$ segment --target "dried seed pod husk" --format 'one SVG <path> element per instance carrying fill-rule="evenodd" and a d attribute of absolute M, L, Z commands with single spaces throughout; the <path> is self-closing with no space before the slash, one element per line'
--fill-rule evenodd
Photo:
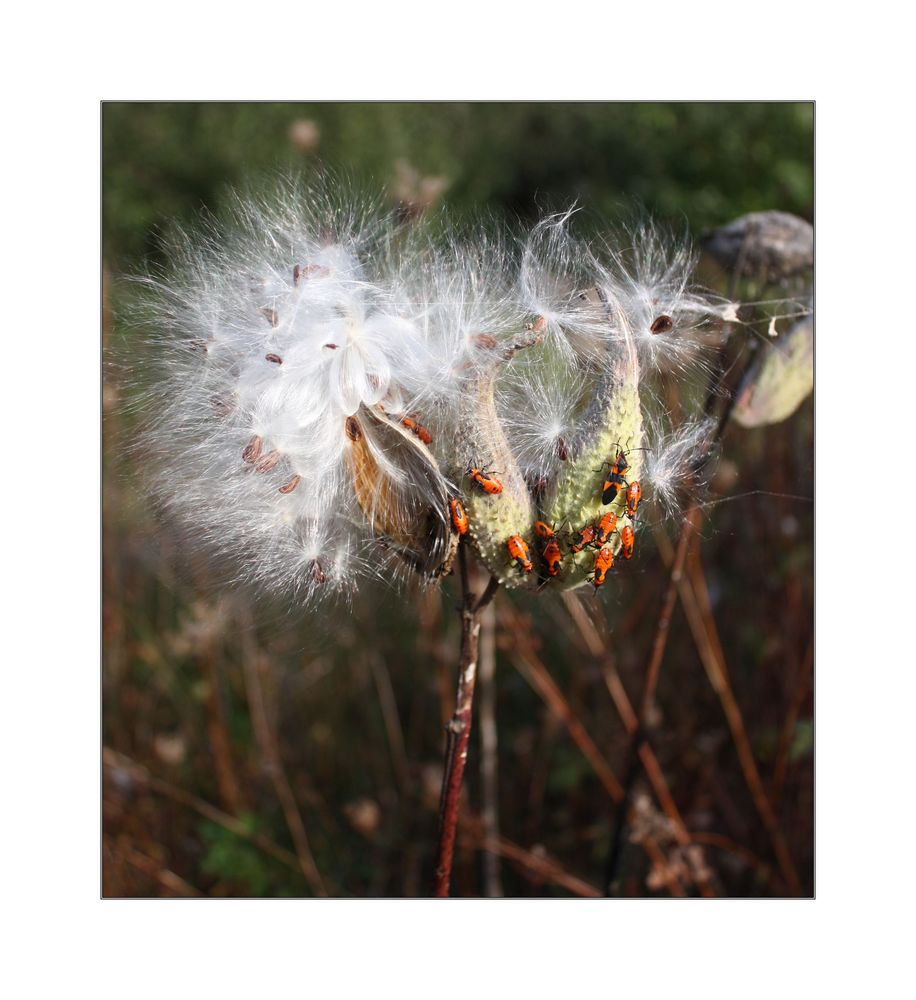
<path fill-rule="evenodd" d="M 438 578 L 449 571 L 457 549 L 458 539 L 450 529 L 447 504 L 450 490 L 431 452 L 426 445 L 380 408 L 361 407 L 358 414 L 347 419 L 345 430 L 350 443 L 347 456 L 355 497 L 379 541 L 411 567 L 428 579 Z"/>
<path fill-rule="evenodd" d="M 719 228 L 704 235 L 701 239 L 702 247 L 727 270 L 736 272 L 739 276 L 775 282 L 801 275 L 813 268 L 814 232 L 810 223 L 792 214 L 778 211 L 765 211 L 746 214 Z"/>
<path fill-rule="evenodd" d="M 813 391 L 813 316 L 806 316 L 797 322 L 785 335 L 780 337 L 759 354 L 739 389 L 732 417 L 737 423 L 746 428 L 753 428 L 781 422 L 793 414 Z"/>

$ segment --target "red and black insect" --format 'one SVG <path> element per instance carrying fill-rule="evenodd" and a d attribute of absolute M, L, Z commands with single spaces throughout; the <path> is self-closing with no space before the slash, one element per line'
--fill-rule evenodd
<path fill-rule="evenodd" d="M 408 429 L 426 445 L 430 445 L 432 441 L 432 436 L 429 430 L 415 419 L 406 415 L 401 420 L 402 425 Z"/>
<path fill-rule="evenodd" d="M 641 499 L 641 486 L 639 482 L 634 480 L 628 487 L 626 496 L 627 504 L 626 513 L 632 520 L 636 515 L 637 507 Z"/>
<path fill-rule="evenodd" d="M 461 502 L 458 498 L 450 498 L 448 503 L 451 521 L 456 532 L 460 535 L 465 535 L 469 529 L 469 523 L 467 515 Z"/>
<path fill-rule="evenodd" d="M 597 525 L 596 532 L 595 544 L 600 548 L 606 545 L 610 537 L 616 529 L 617 515 L 612 512 L 607 512 L 602 517 Z"/>
<path fill-rule="evenodd" d="M 627 485 L 625 478 L 620 474 L 610 470 L 603 484 L 602 495 L 602 504 L 609 504 L 614 502 L 622 489 Z"/>
<path fill-rule="evenodd" d="M 581 529 L 579 533 L 579 541 L 571 546 L 571 551 L 576 554 L 594 541 L 596 536 L 596 530 L 594 525 L 590 523 Z"/>
<path fill-rule="evenodd" d="M 544 561 L 547 565 L 547 571 L 549 576 L 554 577 L 558 575 L 562 559 L 562 553 L 559 545 L 555 537 L 552 537 L 544 549 L 543 554 Z"/>
<path fill-rule="evenodd" d="M 623 488 L 630 485 L 626 478 L 626 473 L 630 467 L 627 457 L 627 451 L 618 445 L 615 459 L 607 463 L 609 470 L 603 485 L 602 502 L 608 504 L 616 500 Z M 630 449 L 642 451 L 647 449 Z"/>
<path fill-rule="evenodd" d="M 594 576 L 592 582 L 596 589 L 605 582 L 607 572 L 613 567 L 613 553 L 609 547 L 602 547 L 597 555 L 594 568 Z"/>
<path fill-rule="evenodd" d="M 529 557 L 529 549 L 527 544 L 519 535 L 513 535 L 507 541 L 507 548 L 511 559 L 515 561 L 521 570 L 525 573 L 530 573 L 533 567 Z"/>
<path fill-rule="evenodd" d="M 621 549 L 624 559 L 628 560 L 632 558 L 634 552 L 635 540 L 635 535 L 631 526 L 627 525 L 622 528 L 620 533 L 621 539 Z"/>
<path fill-rule="evenodd" d="M 503 486 L 500 481 L 496 479 L 492 472 L 481 470 L 483 469 L 471 466 L 468 470 L 468 476 L 485 492 L 491 495 L 496 495 L 502 492 Z"/>

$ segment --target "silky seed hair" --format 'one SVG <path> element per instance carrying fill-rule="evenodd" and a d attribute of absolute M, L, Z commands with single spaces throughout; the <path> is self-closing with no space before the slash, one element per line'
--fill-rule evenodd
<path fill-rule="evenodd" d="M 690 251 L 648 226 L 628 234 L 622 245 L 608 237 L 587 242 L 571 235 L 572 211 L 545 218 L 524 235 L 494 235 L 493 226 L 453 228 L 446 217 L 406 228 L 393 214 L 329 176 L 307 186 L 284 182 L 263 196 L 235 195 L 225 215 L 204 220 L 195 232 L 175 232 L 166 246 L 168 269 L 139 279 L 139 314 L 150 335 L 148 362 L 138 374 L 142 432 L 138 439 L 163 508 L 190 528 L 196 541 L 234 560 L 239 578 L 291 593 L 304 604 L 334 593 L 349 595 L 367 578 L 398 580 L 412 573 L 429 583 L 449 572 L 458 542 L 449 514 L 449 499 L 462 499 L 471 524 L 466 540 L 506 586 L 542 586 L 517 570 L 506 548 L 510 536 L 534 545 L 533 524 L 543 510 L 576 531 L 601 510 L 601 464 L 619 440 L 633 449 L 631 467 L 666 509 L 675 510 L 705 431 L 698 422 L 658 432 L 658 420 L 643 434 L 642 398 L 658 406 L 645 384 L 663 369 L 678 378 L 694 377 L 703 366 L 703 329 L 723 308 L 692 287 Z M 566 552 L 555 586 L 578 586 L 592 578 L 593 565 Z M 467 477 L 470 467 L 489 468 L 505 488 L 488 495 Z"/>

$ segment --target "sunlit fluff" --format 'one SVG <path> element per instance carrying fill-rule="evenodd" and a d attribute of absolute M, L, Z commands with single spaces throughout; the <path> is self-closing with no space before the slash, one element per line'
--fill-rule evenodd
<path fill-rule="evenodd" d="M 568 234 L 571 213 L 546 219 L 525 236 L 502 239 L 480 231 L 438 240 L 418 226 L 406 231 L 392 216 L 327 184 L 316 189 L 283 188 L 264 199 L 238 199 L 228 216 L 191 236 L 178 234 L 169 247 L 170 271 L 141 280 L 147 294 L 143 319 L 154 331 L 145 395 L 143 448 L 156 472 L 156 494 L 204 544 L 234 559 L 242 579 L 297 592 L 303 601 L 334 591 L 350 592 L 367 575 L 388 580 L 410 567 L 431 578 L 447 570 L 455 539 L 450 537 L 448 501 L 472 488 L 467 469 L 491 460 L 486 441 L 504 449 L 530 489 L 543 493 L 583 434 L 582 420 L 625 367 L 637 379 L 672 365 L 685 378 L 698 349 L 694 334 L 714 309 L 689 287 L 689 256 L 646 229 L 623 249 L 579 241 Z M 692 427 L 647 443 L 647 477 L 664 506 L 673 506 L 702 435 Z M 475 411 L 483 383 L 495 386 L 495 405 Z M 627 361 L 635 345 L 641 368 Z"/>

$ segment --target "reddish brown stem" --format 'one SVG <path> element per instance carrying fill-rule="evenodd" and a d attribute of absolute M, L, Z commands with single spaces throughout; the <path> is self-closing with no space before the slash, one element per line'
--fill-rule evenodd
<path fill-rule="evenodd" d="M 435 875 L 434 897 L 448 897 L 453 863 L 461 792 L 468 751 L 472 720 L 473 701 L 476 678 L 480 624 L 479 613 L 492 600 L 498 586 L 495 576 L 491 578 L 486 590 L 480 600 L 470 591 L 465 553 L 463 545 L 459 551 L 463 601 L 459 610 L 462 633 L 458 683 L 455 710 L 447 726 L 447 739 L 440 807 L 437 863 Z"/>

